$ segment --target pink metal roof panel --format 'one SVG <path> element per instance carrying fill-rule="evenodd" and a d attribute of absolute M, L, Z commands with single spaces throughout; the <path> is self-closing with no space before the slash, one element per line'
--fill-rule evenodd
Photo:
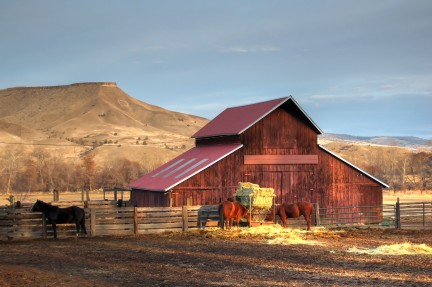
<path fill-rule="evenodd" d="M 229 108 L 225 109 L 222 113 L 217 116 L 199 131 L 192 136 L 192 138 L 199 138 L 211 136 L 226 135 L 233 135 L 240 134 L 279 106 L 291 97 L 281 98 L 264 102 Z"/>
<path fill-rule="evenodd" d="M 189 150 L 144 176 L 133 182 L 129 186 L 136 189 L 159 191 L 167 191 L 225 157 L 242 147 L 242 144 L 228 144 L 224 145 L 198 146 Z"/>

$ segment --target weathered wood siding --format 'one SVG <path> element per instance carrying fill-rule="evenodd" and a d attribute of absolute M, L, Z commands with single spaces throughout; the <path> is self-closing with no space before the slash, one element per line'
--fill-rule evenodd
<path fill-rule="evenodd" d="M 276 195 L 275 202 L 279 204 L 284 202 L 305 201 L 312 201 L 316 183 L 314 177 L 317 167 L 317 161 L 310 158 L 318 158 L 317 134 L 307 125 L 303 121 L 284 109 L 278 108 L 242 134 L 242 141 L 245 146 L 243 151 L 247 159 L 248 156 L 261 155 L 270 159 L 275 155 L 279 155 L 294 163 L 288 164 L 266 164 L 264 159 L 262 164 L 244 164 L 244 171 L 245 173 L 244 180 L 256 183 L 263 187 L 271 187 L 275 189 Z"/>
<path fill-rule="evenodd" d="M 169 199 L 169 193 L 160 192 L 156 191 L 146 191 L 136 190 L 132 189 L 131 196 L 131 201 L 132 201 L 136 202 L 138 206 L 143 207 L 168 207 L 170 202 Z"/>
<path fill-rule="evenodd" d="M 335 206 L 357 206 L 378 205 L 382 205 L 382 188 L 379 184 L 352 167 L 323 150 L 319 150 L 319 166 L 317 174 L 317 185 L 316 200 L 322 207 Z"/>

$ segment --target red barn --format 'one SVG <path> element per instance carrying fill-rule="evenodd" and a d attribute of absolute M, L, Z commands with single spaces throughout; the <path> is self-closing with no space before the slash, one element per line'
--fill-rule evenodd
<path fill-rule="evenodd" d="M 226 109 L 194 135 L 196 146 L 130 184 L 132 190 L 131 199 L 137 202 L 137 206 L 172 206 L 216 204 L 233 196 L 239 183 L 246 181 L 258 184 L 262 187 L 273 187 L 276 193 L 276 203 L 301 201 L 317 202 L 322 207 L 381 205 L 383 188 L 389 186 L 326 149 L 318 145 L 318 135 L 322 133 L 320 129 L 292 97 L 287 97 L 268 101 Z"/>

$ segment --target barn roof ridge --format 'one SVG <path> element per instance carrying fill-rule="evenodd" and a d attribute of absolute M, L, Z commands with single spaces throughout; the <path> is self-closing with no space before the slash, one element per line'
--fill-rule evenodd
<path fill-rule="evenodd" d="M 291 95 L 290 96 L 261 102 L 227 108 L 218 115 L 206 125 L 194 134 L 191 138 L 202 138 L 229 135 L 237 135 L 241 134 L 262 119 L 285 103 L 291 101 L 317 133 L 322 135 L 322 131 Z"/>
<path fill-rule="evenodd" d="M 383 187 L 388 188 L 389 188 L 389 185 L 385 183 L 356 166 L 345 159 L 339 156 L 333 152 L 324 147 L 320 145 L 317 146 L 320 148 L 331 155 L 337 158 L 341 161 L 347 164 L 353 168 L 357 170 L 383 186 Z"/>

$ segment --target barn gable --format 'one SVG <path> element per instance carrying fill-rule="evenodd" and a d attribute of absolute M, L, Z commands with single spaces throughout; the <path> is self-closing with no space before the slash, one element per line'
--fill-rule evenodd
<path fill-rule="evenodd" d="M 222 113 L 217 116 L 205 126 L 192 136 L 192 138 L 201 138 L 232 135 L 239 135 L 248 129 L 273 111 L 278 108 L 291 109 L 298 116 L 308 123 L 310 127 L 318 133 L 321 134 L 322 132 L 319 128 L 291 96 L 289 97 L 282 98 L 264 102 L 229 108 L 225 109 Z"/>
<path fill-rule="evenodd" d="M 129 185 L 132 187 L 132 199 L 137 201 L 139 206 L 179 206 L 187 204 L 216 204 L 233 195 L 240 181 L 250 181 L 265 187 L 273 187 L 276 192 L 276 203 L 304 200 L 318 202 L 321 206 L 344 205 L 362 202 L 370 204 L 379 204 L 382 200 L 382 188 L 387 185 L 341 158 L 318 145 L 318 134 L 323 133 L 320 129 L 291 96 L 264 102 L 227 109 L 192 136 L 196 142 L 196 147 L 188 151 Z M 211 156 L 206 156 L 206 149 Z"/>

